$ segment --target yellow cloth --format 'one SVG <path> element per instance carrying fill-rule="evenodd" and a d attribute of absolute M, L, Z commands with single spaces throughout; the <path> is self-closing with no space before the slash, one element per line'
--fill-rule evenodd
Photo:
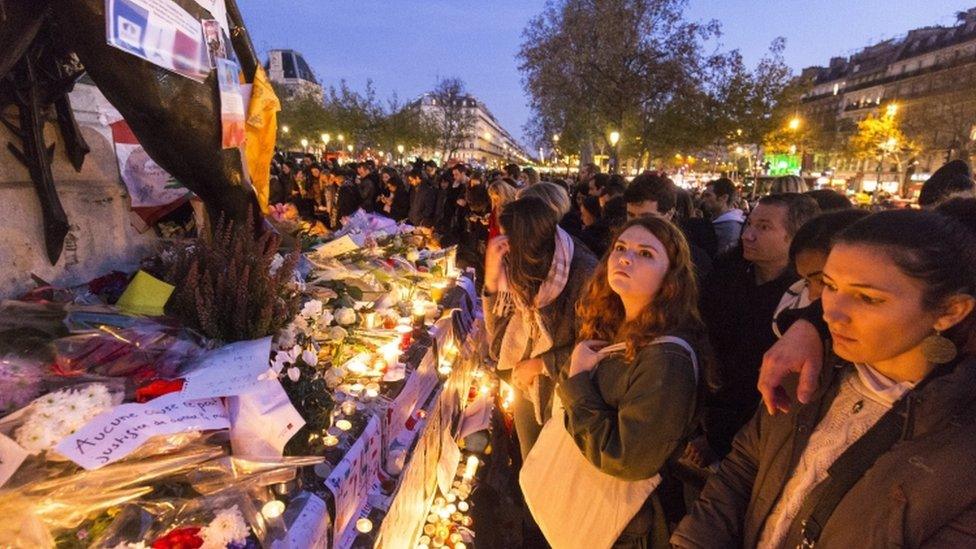
<path fill-rule="evenodd" d="M 117 302 L 117 306 L 125 313 L 152 316 L 160 316 L 164 314 L 164 307 L 173 292 L 175 287 L 158 279 L 147 273 L 140 270 L 132 280 Z"/>
<path fill-rule="evenodd" d="M 270 189 L 270 166 L 276 140 L 277 124 L 277 113 L 280 109 L 280 103 L 263 68 L 258 65 L 254 78 L 251 97 L 246 120 L 246 137 L 244 145 L 247 168 L 263 214 L 267 215 Z"/>

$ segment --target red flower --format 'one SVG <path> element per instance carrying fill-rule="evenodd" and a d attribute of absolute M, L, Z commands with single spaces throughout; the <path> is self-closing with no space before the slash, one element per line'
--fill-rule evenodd
<path fill-rule="evenodd" d="M 135 397 L 136 401 L 140 403 L 144 403 L 161 396 L 182 390 L 184 379 L 167 380 L 157 379 L 144 386 L 140 387 L 136 390 Z"/>
<path fill-rule="evenodd" d="M 196 549 L 202 546 L 204 541 L 201 537 L 197 535 L 201 529 L 200 527 L 184 527 L 172 531 L 160 538 L 154 541 L 151 546 L 154 549 Z"/>

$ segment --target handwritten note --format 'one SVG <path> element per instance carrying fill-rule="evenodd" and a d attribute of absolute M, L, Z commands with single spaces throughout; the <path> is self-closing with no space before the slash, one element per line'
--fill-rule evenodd
<path fill-rule="evenodd" d="M 79 430 L 65 438 L 56 446 L 57 451 L 87 470 L 93 470 L 122 459 L 137 449 L 151 437 L 181 432 L 225 429 L 230 427 L 229 417 L 223 403 L 216 398 L 186 401 L 180 393 L 170 393 L 144 404 L 131 403 L 119 405 L 95 417 Z"/>
<path fill-rule="evenodd" d="M 29 453 L 14 441 L 0 433 L 0 486 L 2 486 L 16 471 L 29 454 Z"/>
<path fill-rule="evenodd" d="M 296 432 L 304 426 L 306 422 L 291 403 L 280 382 L 276 379 L 261 381 L 256 390 L 228 399 L 228 408 L 231 420 L 231 442 L 234 455 L 253 457 L 280 457 L 286 444 Z"/>
<path fill-rule="evenodd" d="M 315 255 L 325 258 L 336 257 L 349 252 L 359 249 L 366 240 L 362 235 L 354 235 L 348 234 L 324 244 L 315 251 Z"/>
<path fill-rule="evenodd" d="M 381 455 L 382 437 L 378 417 L 373 416 L 365 429 L 340 462 L 333 470 L 324 485 L 333 493 L 336 511 L 334 532 L 336 540 L 341 540 L 347 529 L 353 528 L 361 508 L 366 504 L 368 493 L 378 474 Z"/>
<path fill-rule="evenodd" d="M 307 499 L 301 500 L 297 498 L 290 505 L 301 505 L 300 510 L 288 526 L 285 540 L 276 540 L 271 544 L 272 549 L 326 549 L 328 545 L 328 530 L 330 523 L 327 514 L 327 508 L 325 502 L 315 494 L 307 493 L 300 497 L 307 495 Z M 290 509 L 286 514 L 286 519 L 291 513 Z"/>
<path fill-rule="evenodd" d="M 261 383 L 260 377 L 268 371 L 272 337 L 247 341 L 235 342 L 207 353 L 193 364 L 189 373 L 185 377 L 185 382 L 181 393 L 184 399 L 189 400 L 222 396 L 238 395 L 252 391 Z"/>
<path fill-rule="evenodd" d="M 151 316 L 160 316 L 164 314 L 163 308 L 173 292 L 175 287 L 160 280 L 145 272 L 140 270 L 131 281 L 116 304 L 121 310 L 127 313 Z"/>
<path fill-rule="evenodd" d="M 461 457 L 461 451 L 457 444 L 450 433 L 450 429 L 443 429 L 441 436 L 441 455 L 438 463 L 437 474 L 438 485 L 442 493 L 446 494 L 450 492 L 452 485 Z"/>

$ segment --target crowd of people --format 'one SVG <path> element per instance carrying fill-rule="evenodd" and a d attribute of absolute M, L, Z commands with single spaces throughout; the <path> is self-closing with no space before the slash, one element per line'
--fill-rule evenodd
<path fill-rule="evenodd" d="M 585 164 L 574 181 L 545 177 L 514 165 L 485 173 L 458 163 L 445 168 L 419 161 L 410 167 L 378 169 L 369 162 L 349 166 L 280 163 L 272 200 L 293 201 L 302 213 L 332 229 L 358 207 L 427 229 L 459 249 L 459 261 L 479 270 L 491 359 L 515 391 L 514 424 L 524 466 L 521 486 L 534 519 L 525 530 L 539 529 L 548 539 L 577 539 L 581 546 L 648 547 L 805 547 L 976 546 L 976 467 L 972 466 L 976 443 L 976 206 L 972 174 L 962 162 L 948 163 L 926 182 L 918 208 L 858 210 L 843 194 L 828 189 L 810 190 L 799 177 L 779 178 L 769 193 L 747 201 L 733 180 L 719 177 L 694 192 L 677 187 L 664 173 L 646 172 L 629 181 Z M 559 498 L 557 486 L 532 482 L 538 471 L 558 471 L 614 498 Z M 580 524 L 602 525 L 580 531 Z"/>

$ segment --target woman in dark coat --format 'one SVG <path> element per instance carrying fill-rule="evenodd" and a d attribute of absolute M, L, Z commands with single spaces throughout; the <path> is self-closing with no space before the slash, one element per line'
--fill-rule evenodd
<path fill-rule="evenodd" d="M 666 463 L 683 451 L 697 424 L 700 389 L 706 376 L 698 370 L 698 363 L 708 364 L 703 353 L 704 327 L 697 311 L 697 289 L 690 252 L 681 231 L 666 219 L 650 215 L 626 223 L 597 268 L 577 308 L 581 328 L 567 377 L 556 389 L 566 411 L 566 427 L 587 460 L 602 472 L 624 480 L 637 481 L 663 474 Z M 667 547 L 668 531 L 660 499 L 654 491 L 625 528 L 614 547 Z M 676 339 L 654 343 L 662 335 Z"/>
<path fill-rule="evenodd" d="M 819 388 L 807 404 L 791 404 L 785 413 L 772 415 L 763 407 L 736 436 L 732 450 L 706 485 L 700 498 L 670 540 L 677 547 L 929 547 L 976 547 L 976 422 L 976 314 L 976 236 L 954 220 L 935 212 L 897 210 L 873 214 L 853 224 L 838 236 L 823 270 L 824 289 L 821 300 L 829 333 L 828 366 L 821 373 Z"/>

